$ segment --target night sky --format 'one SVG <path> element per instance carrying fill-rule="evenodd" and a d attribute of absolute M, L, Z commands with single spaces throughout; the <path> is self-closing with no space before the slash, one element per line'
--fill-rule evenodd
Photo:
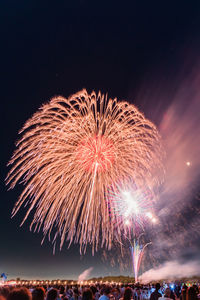
<path fill-rule="evenodd" d="M 77 278 L 79 274 L 89 267 L 94 267 L 91 276 L 114 275 L 121 273 L 117 264 L 113 269 L 109 264 L 102 261 L 101 252 L 92 256 L 90 248 L 85 256 L 80 257 L 78 246 L 64 247 L 60 253 L 59 248 L 53 256 L 52 244 L 46 242 L 41 247 L 42 234 L 30 232 L 28 221 L 23 227 L 19 227 L 25 212 L 23 209 L 11 220 L 11 213 L 12 209 L 23 187 L 19 185 L 12 191 L 7 191 L 4 182 L 8 169 L 6 165 L 15 148 L 15 142 L 18 138 L 18 132 L 29 117 L 45 102 L 56 95 L 68 96 L 86 87 L 89 93 L 93 90 L 107 92 L 109 96 L 124 99 L 134 104 L 159 127 L 165 112 L 172 103 L 174 93 L 183 76 L 187 76 L 195 65 L 195 60 L 200 52 L 200 1 L 132 1 L 131 6 L 121 1 L 66 1 L 46 1 L 1 1 L 0 11 L 1 33 L 1 148 L 1 181 L 0 224 L 1 231 L 0 240 L 0 273 L 5 272 L 9 277 L 34 278 Z M 131 274 L 131 268 L 123 273 Z"/>

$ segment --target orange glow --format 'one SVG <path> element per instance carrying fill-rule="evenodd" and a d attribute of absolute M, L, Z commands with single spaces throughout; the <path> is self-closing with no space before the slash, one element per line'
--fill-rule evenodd
<path fill-rule="evenodd" d="M 13 210 L 13 217 L 21 207 L 27 204 L 28 210 L 22 223 L 27 219 L 31 211 L 34 210 L 34 216 L 30 226 L 36 231 L 43 230 L 44 239 L 46 235 L 55 242 L 60 237 L 60 249 L 65 241 L 79 243 L 81 252 L 85 252 L 88 242 L 92 247 L 92 251 L 97 250 L 100 245 L 110 249 L 115 235 L 121 235 L 121 228 L 114 228 L 115 220 L 115 215 L 109 213 L 108 200 L 110 187 L 113 187 L 113 193 L 117 192 L 116 186 L 119 180 L 125 184 L 131 179 L 138 188 L 145 187 L 153 192 L 154 188 L 158 186 L 163 178 L 162 151 L 159 134 L 154 124 L 148 120 L 144 116 L 135 106 L 125 102 L 119 102 L 115 99 L 110 99 L 106 96 L 93 92 L 89 95 L 85 89 L 66 99 L 60 96 L 54 98 L 48 103 L 42 106 L 25 124 L 21 131 L 23 135 L 17 144 L 17 148 L 9 164 L 13 164 L 6 181 L 13 189 L 19 180 L 26 186 Z M 51 237 L 52 232 L 56 232 L 55 236 Z"/>

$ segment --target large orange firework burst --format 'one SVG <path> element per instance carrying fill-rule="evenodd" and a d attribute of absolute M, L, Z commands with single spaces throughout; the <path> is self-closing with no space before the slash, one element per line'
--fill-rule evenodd
<path fill-rule="evenodd" d="M 14 216 L 22 205 L 28 205 L 28 210 L 23 221 L 24 222 L 32 210 L 34 210 L 34 216 L 29 229 L 39 230 L 42 228 L 44 236 L 49 235 L 49 240 L 52 232 L 54 243 L 60 235 L 60 248 L 66 239 L 70 245 L 73 241 L 80 244 L 80 250 L 85 251 L 88 243 L 92 245 L 92 249 L 98 249 L 99 244 L 111 249 L 113 238 L 116 234 L 120 235 L 121 228 L 116 226 L 115 214 L 109 214 L 109 190 L 111 186 L 114 193 L 118 181 L 125 183 L 132 181 L 139 188 L 147 188 L 154 193 L 156 187 L 160 184 L 162 172 L 162 154 L 159 134 L 153 123 L 146 119 L 142 113 L 134 106 L 128 103 L 110 99 L 100 93 L 96 95 L 94 91 L 89 95 L 85 89 L 66 99 L 60 96 L 54 98 L 48 103 L 44 105 L 27 121 L 22 129 L 23 135 L 17 144 L 17 148 L 9 163 L 13 165 L 6 180 L 12 189 L 20 179 L 25 187 L 13 210 Z"/>

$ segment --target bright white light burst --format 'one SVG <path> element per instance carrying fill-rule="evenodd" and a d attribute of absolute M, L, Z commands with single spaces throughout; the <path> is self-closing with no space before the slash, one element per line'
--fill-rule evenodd
<path fill-rule="evenodd" d="M 109 203 L 111 213 L 114 212 L 117 226 L 121 226 L 126 233 L 128 227 L 133 229 L 133 233 L 138 228 L 143 227 L 144 223 L 149 221 L 156 224 L 157 220 L 155 216 L 154 217 L 153 208 L 154 201 L 152 191 L 143 191 L 135 186 L 134 184 L 129 184 L 125 185 L 127 186 L 121 184 L 117 186 L 117 193 L 110 192 Z"/>
<path fill-rule="evenodd" d="M 132 195 L 130 191 L 123 191 L 122 194 L 122 198 L 125 203 L 126 207 L 125 216 L 128 216 L 126 217 L 133 215 L 133 214 L 136 215 L 140 214 L 140 209 L 137 202 L 137 195 L 133 195 Z M 135 196 L 135 198 L 133 197 Z"/>

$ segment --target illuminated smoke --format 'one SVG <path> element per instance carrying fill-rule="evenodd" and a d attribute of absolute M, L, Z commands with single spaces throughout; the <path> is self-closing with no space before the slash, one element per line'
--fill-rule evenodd
<path fill-rule="evenodd" d="M 78 280 L 79 282 L 85 280 L 87 280 L 90 276 L 91 272 L 93 271 L 93 267 L 91 267 L 85 270 L 79 275 Z"/>
<path fill-rule="evenodd" d="M 157 268 L 148 270 L 147 272 L 143 273 L 140 277 L 140 281 L 144 283 L 148 283 L 148 282 L 160 280 L 165 279 L 178 279 L 186 277 L 190 277 L 200 275 L 200 262 L 198 261 L 190 261 L 185 263 L 176 261 L 171 261 L 165 263 Z"/>

